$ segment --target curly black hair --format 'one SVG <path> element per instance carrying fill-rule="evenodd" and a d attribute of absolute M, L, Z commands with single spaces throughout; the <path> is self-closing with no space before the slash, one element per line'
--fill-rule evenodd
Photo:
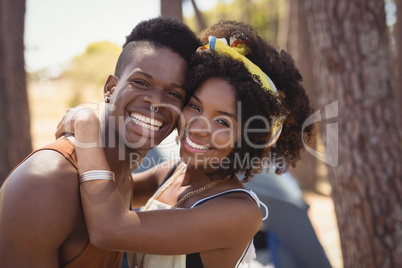
<path fill-rule="evenodd" d="M 196 88 L 201 82 L 213 77 L 223 78 L 233 86 L 236 92 L 237 101 L 241 103 L 242 130 L 244 130 L 247 120 L 256 115 L 267 119 L 271 124 L 273 117 L 285 116 L 282 132 L 276 144 L 272 147 L 255 148 L 259 145 L 267 144 L 271 137 L 272 133 L 248 133 L 247 137 L 242 131 L 241 137 L 233 151 L 228 157 L 233 165 L 228 169 L 221 168 L 214 173 L 212 177 L 220 177 L 242 173 L 246 174 L 243 181 L 248 181 L 253 175 L 269 168 L 266 161 L 262 161 L 257 164 L 250 165 L 249 161 L 247 165 L 240 161 L 257 159 L 264 160 L 269 156 L 271 165 L 276 159 L 279 164 L 273 167 L 277 174 L 285 172 L 289 166 L 294 166 L 304 148 L 303 143 L 310 144 L 316 133 L 316 125 L 310 125 L 303 129 L 303 123 L 313 112 L 307 95 L 302 85 L 302 78 L 290 55 L 282 50 L 278 51 L 259 36 L 256 30 L 249 25 L 240 22 L 230 21 L 222 21 L 206 29 L 201 35 L 201 42 L 206 44 L 210 35 L 220 38 L 226 38 L 229 44 L 231 33 L 240 32 L 248 40 L 250 51 L 246 56 L 272 79 L 278 91 L 279 98 L 263 89 L 260 84 L 255 82 L 256 77 L 252 76 L 241 62 L 222 56 L 203 54 L 195 56 L 189 72 L 188 85 Z M 263 129 L 267 127 L 263 120 L 253 120 L 247 127 L 251 129 Z"/>
<path fill-rule="evenodd" d="M 188 63 L 198 47 L 200 46 L 200 41 L 191 29 L 183 23 L 175 19 L 166 17 L 158 17 L 152 19 L 146 20 L 139 23 L 126 38 L 126 42 L 123 46 L 123 50 L 119 57 L 115 71 L 115 76 L 120 77 L 130 60 L 130 55 L 135 48 L 139 46 L 150 46 L 155 48 L 159 48 L 163 47 L 168 48 L 179 55 Z"/>

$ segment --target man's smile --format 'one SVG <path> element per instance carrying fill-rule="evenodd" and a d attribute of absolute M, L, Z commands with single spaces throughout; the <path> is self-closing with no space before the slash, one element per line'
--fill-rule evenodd
<path fill-rule="evenodd" d="M 131 112 L 130 115 L 130 117 L 134 123 L 144 128 L 149 129 L 153 131 L 157 131 L 160 130 L 164 123 L 156 119 L 145 116 L 135 112 Z"/>

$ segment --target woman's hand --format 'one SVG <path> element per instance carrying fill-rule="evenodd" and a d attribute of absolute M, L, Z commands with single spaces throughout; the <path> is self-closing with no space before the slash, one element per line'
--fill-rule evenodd
<path fill-rule="evenodd" d="M 57 139 L 63 136 L 67 136 L 72 134 L 76 139 L 75 143 L 79 143 L 79 145 L 84 147 L 96 145 L 94 143 L 99 141 L 99 120 L 95 113 L 90 109 L 83 107 L 78 106 L 74 108 L 69 108 L 63 118 L 59 123 L 55 134 Z"/>

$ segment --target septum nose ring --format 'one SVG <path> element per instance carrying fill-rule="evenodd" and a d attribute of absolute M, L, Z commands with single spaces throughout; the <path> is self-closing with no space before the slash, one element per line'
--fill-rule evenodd
<path fill-rule="evenodd" d="M 156 107 L 151 104 L 150 107 L 150 111 L 155 112 L 153 113 L 157 113 L 159 109 L 159 107 Z"/>

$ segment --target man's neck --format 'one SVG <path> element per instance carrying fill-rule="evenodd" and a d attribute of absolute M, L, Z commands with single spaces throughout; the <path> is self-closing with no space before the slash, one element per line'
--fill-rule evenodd
<path fill-rule="evenodd" d="M 147 153 L 139 153 L 134 151 L 127 148 L 111 147 L 106 146 L 104 150 L 111 170 L 115 173 L 116 183 L 118 183 L 123 180 L 126 180 L 136 168 L 140 165 L 146 154 Z M 127 151 L 123 155 L 120 153 L 121 149 Z"/>

